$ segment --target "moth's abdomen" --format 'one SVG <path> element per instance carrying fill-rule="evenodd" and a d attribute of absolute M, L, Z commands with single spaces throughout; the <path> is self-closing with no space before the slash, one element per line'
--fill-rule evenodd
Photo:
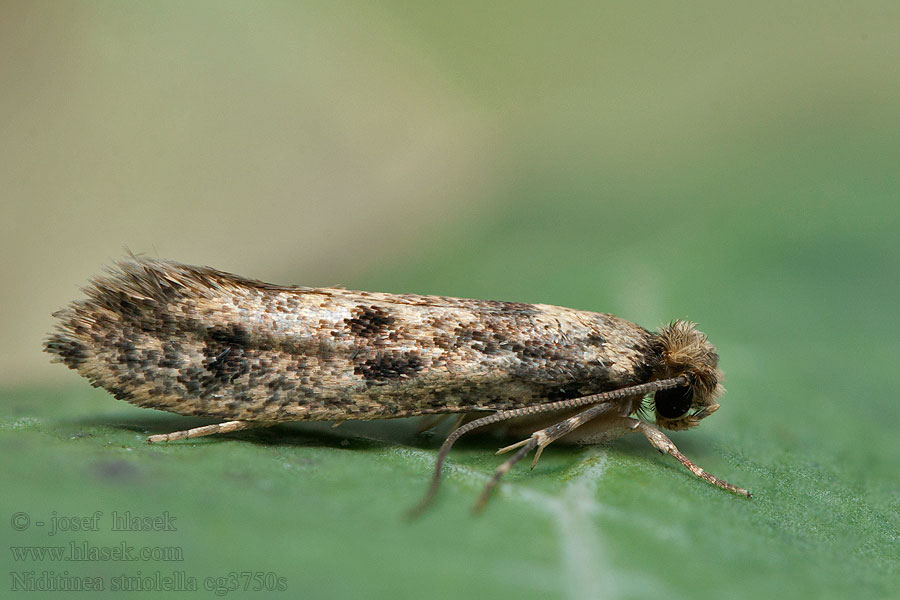
<path fill-rule="evenodd" d="M 617 317 L 550 306 L 411 295 L 395 295 L 331 289 L 275 286 L 208 269 L 137 258 L 118 264 L 109 276 L 95 279 L 85 291 L 88 297 L 57 313 L 57 330 L 48 338 L 44 349 L 97 385 L 134 404 L 178 413 L 247 420 L 372 419 L 431 413 L 506 409 L 528 403 L 547 402 L 641 383 L 649 379 L 660 359 L 658 336 Z"/>

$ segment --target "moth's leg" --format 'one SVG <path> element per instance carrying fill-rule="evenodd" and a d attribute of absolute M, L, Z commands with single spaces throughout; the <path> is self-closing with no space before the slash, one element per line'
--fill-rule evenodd
<path fill-rule="evenodd" d="M 236 420 L 217 424 L 213 424 L 186 430 L 176 431 L 171 433 L 149 436 L 147 440 L 148 444 L 200 437 L 221 433 L 227 433 L 257 427 L 264 427 L 274 425 L 274 422 L 248 421 Z"/>
<path fill-rule="evenodd" d="M 525 439 L 522 444 L 516 444 L 522 446 L 518 452 L 517 452 L 505 462 L 496 469 L 494 474 L 484 489 L 473 507 L 473 512 L 480 512 L 486 504 L 489 497 L 490 493 L 499 481 L 502 476 L 506 473 L 518 462 L 522 459 L 533 449 L 538 445 L 538 441 L 534 438 Z"/>
<path fill-rule="evenodd" d="M 513 419 L 532 416 L 541 413 L 573 409 L 586 406 L 592 406 L 591 411 L 599 411 L 594 416 L 612 411 L 617 406 L 627 407 L 627 404 L 648 394 L 662 390 L 689 384 L 685 376 L 659 380 L 581 397 L 562 400 L 545 404 L 533 404 L 514 409 L 499 411 L 463 424 L 447 436 L 438 453 L 430 485 L 420 502 L 407 513 L 408 517 L 412 518 L 421 514 L 434 498 L 439 487 L 442 468 L 447 455 L 455 442 L 463 435 L 475 429 Z M 525 444 L 530 444 L 526 439 Z"/>
<path fill-rule="evenodd" d="M 535 432 L 527 439 L 499 450 L 498 454 L 519 448 L 518 452 L 496 469 L 494 474 L 485 487 L 474 507 L 474 511 L 480 511 L 486 503 L 492 490 L 497 484 L 502 476 L 527 455 L 532 449 L 538 448 L 532 466 L 533 470 L 544 448 L 557 439 L 566 435 L 585 423 L 591 420 L 615 411 L 618 407 L 618 403 L 606 402 L 592 407 L 555 424 Z"/>
<path fill-rule="evenodd" d="M 448 434 L 459 428 L 467 419 L 471 420 L 475 417 L 470 417 L 470 413 L 461 413 L 455 416 L 451 413 L 443 413 L 445 414 L 430 415 L 424 418 L 417 426 L 416 431 L 419 435 L 436 428 L 449 418 L 454 417 Z"/>
<path fill-rule="evenodd" d="M 435 415 L 430 415 L 423 418 L 416 427 L 416 433 L 424 433 L 436 427 L 445 419 L 450 415 L 448 414 L 439 414 Z"/>
<path fill-rule="evenodd" d="M 691 461 L 681 453 L 670 439 L 658 429 L 640 420 L 627 418 L 628 421 L 632 421 L 631 428 L 641 432 L 656 449 L 662 454 L 670 454 L 695 475 L 714 485 L 737 494 L 750 498 L 751 494 L 748 490 L 735 486 L 708 473 Z"/>
<path fill-rule="evenodd" d="M 590 408 L 555 424 L 534 432 L 529 438 L 498 450 L 497 454 L 505 453 L 517 448 L 529 445 L 534 440 L 537 450 L 531 468 L 535 467 L 545 447 L 554 441 L 570 433 L 587 422 L 614 411 L 618 405 L 611 403 L 605 403 Z"/>
<path fill-rule="evenodd" d="M 453 433 L 458 429 L 465 423 L 470 421 L 475 420 L 475 416 L 468 413 L 461 413 L 454 420 L 448 433 Z"/>

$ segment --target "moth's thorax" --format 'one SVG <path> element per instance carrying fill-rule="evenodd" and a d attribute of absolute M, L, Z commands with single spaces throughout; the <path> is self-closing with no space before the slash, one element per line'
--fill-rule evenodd
<path fill-rule="evenodd" d="M 698 425 L 699 421 L 716 411 L 720 407 L 716 400 L 725 392 L 720 382 L 724 376 L 718 368 L 718 355 L 715 348 L 703 333 L 697 330 L 695 324 L 687 321 L 675 321 L 660 330 L 658 334 L 661 345 L 661 358 L 654 380 L 685 376 L 689 382 L 688 388 L 676 388 L 656 393 L 654 404 L 655 420 L 660 426 L 674 430 L 686 429 Z"/>

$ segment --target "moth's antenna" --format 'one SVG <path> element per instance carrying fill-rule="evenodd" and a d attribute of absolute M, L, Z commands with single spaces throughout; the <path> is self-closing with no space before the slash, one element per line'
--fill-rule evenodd
<path fill-rule="evenodd" d="M 680 386 L 688 385 L 688 379 L 683 376 L 665 379 L 576 398 L 569 399 L 546 404 L 534 405 L 498 412 L 465 424 L 449 434 L 440 448 L 435 465 L 435 469 L 429 489 L 419 503 L 406 514 L 410 518 L 417 517 L 426 509 L 435 496 L 439 487 L 443 464 L 452 446 L 460 437 L 477 428 L 514 418 L 546 412 L 580 407 L 586 405 L 612 402 L 630 396 L 644 396 L 651 393 Z"/>

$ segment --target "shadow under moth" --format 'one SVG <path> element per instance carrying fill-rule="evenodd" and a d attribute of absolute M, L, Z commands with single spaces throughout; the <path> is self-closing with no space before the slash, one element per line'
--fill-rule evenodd
<path fill-rule="evenodd" d="M 721 488 L 749 497 L 751 493 L 713 476 L 686 458 L 660 429 L 645 420 L 652 411 L 657 426 L 673 430 L 689 429 L 717 410 L 722 389 L 716 350 L 691 322 L 675 321 L 654 333 L 616 316 L 547 305 L 266 284 L 213 269 L 130 255 L 90 282 L 82 299 L 53 314 L 58 320 L 44 347 L 57 360 L 121 399 L 136 405 L 179 414 L 219 418 L 222 423 L 148 437 L 151 444 L 303 420 L 364 420 L 429 415 L 458 415 L 456 425 L 440 449 L 431 486 L 413 514 L 425 508 L 437 491 L 443 462 L 455 440 L 476 428 L 503 423 L 528 436 L 499 452 L 516 451 L 496 471 L 475 506 L 481 508 L 501 476 L 534 449 L 534 465 L 545 447 L 556 440 L 585 444 L 604 442 L 637 431 L 662 453 L 672 455 L 692 473 Z"/>

